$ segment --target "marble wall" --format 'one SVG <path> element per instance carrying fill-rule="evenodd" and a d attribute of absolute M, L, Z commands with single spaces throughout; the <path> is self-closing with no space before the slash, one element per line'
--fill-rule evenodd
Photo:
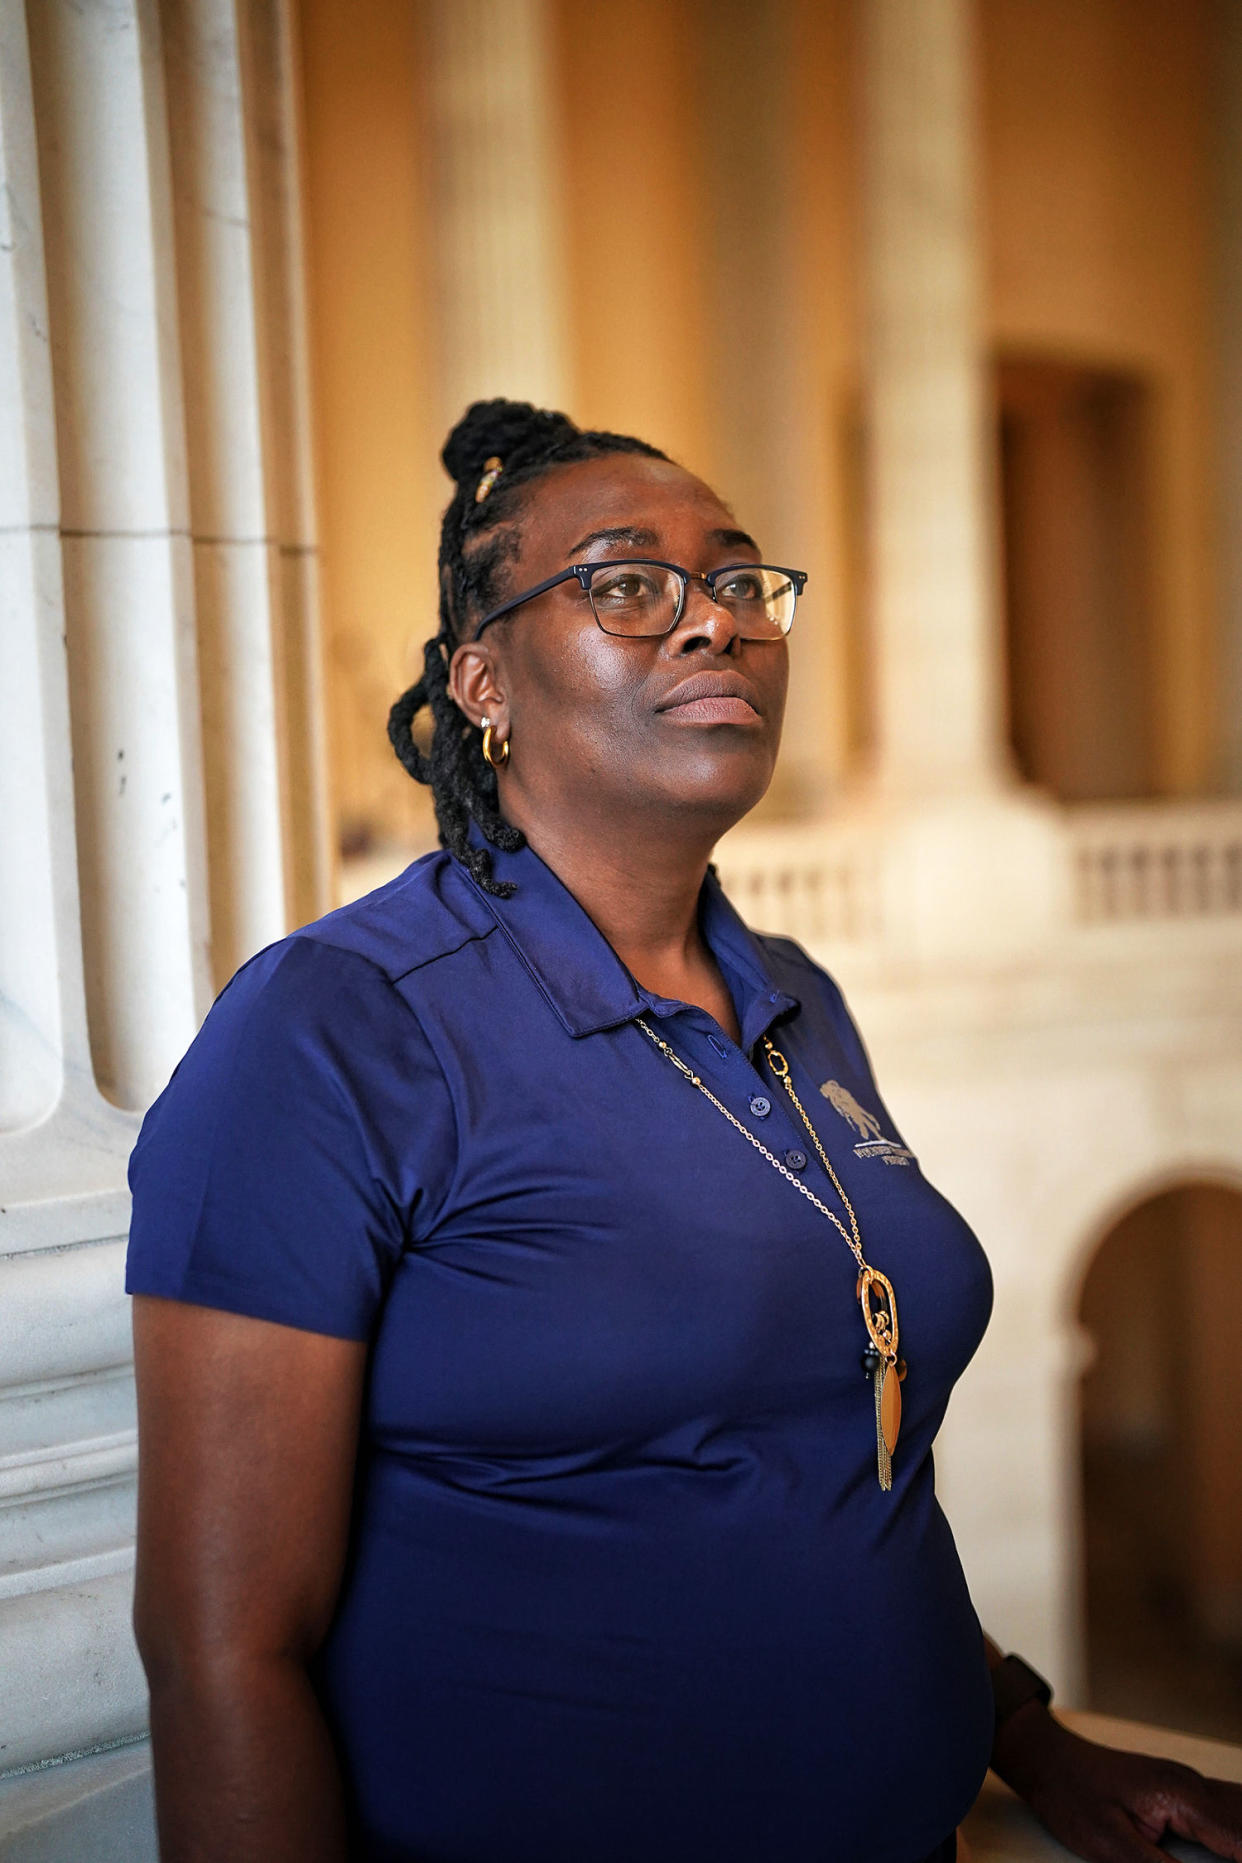
<path fill-rule="evenodd" d="M 162 1086 L 223 978 L 252 950 L 327 904 L 328 864 L 303 326 L 293 49 L 289 11 L 276 0 L 2 1 L 0 37 L 0 631 L 0 1477 L 0 1775 L 142 1734 L 146 1694 L 130 1631 L 135 1446 L 128 1312 L 121 1281 L 128 1206 L 124 1169 L 141 1111 Z"/>

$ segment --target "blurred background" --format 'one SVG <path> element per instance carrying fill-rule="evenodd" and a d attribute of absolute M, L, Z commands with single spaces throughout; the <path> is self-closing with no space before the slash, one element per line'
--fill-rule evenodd
<path fill-rule="evenodd" d="M 442 439 L 470 399 L 505 393 L 653 441 L 714 484 L 771 555 L 811 573 L 795 630 L 787 739 L 770 796 L 719 848 L 722 878 L 750 922 L 797 937 L 842 980 L 904 1136 L 981 1233 L 997 1279 L 996 1317 L 938 1445 L 938 1481 L 988 1630 L 1047 1671 L 1064 1701 L 1242 1742 L 1242 88 L 1242 0 L 142 0 L 11 0 L 0 23 L 0 1183 L 0 1663 L 17 1679 L 0 1708 L 0 1773 L 139 1737 L 146 1703 L 128 1632 L 134 1457 L 127 1323 L 120 1285 L 128 1147 L 216 990 L 253 951 L 435 845 L 429 805 L 391 756 L 384 719 L 434 630 Z"/>
<path fill-rule="evenodd" d="M 570 409 L 580 423 L 638 432 L 717 485 L 770 549 L 812 571 L 795 643 L 796 701 L 770 815 L 812 814 L 873 763 L 877 725 L 866 585 L 866 274 L 869 241 L 906 241 L 922 292 L 943 294 L 948 253 L 929 253 L 917 199 L 903 209 L 912 225 L 875 224 L 885 177 L 867 173 L 862 4 L 844 0 L 561 0 L 482 11 L 388 0 L 301 0 L 313 370 L 338 830 L 352 849 L 426 832 L 426 818 L 376 726 L 391 696 L 421 669 L 420 642 L 435 629 L 434 545 L 446 488 L 437 449 L 469 397 L 503 392 Z M 970 13 L 969 70 L 938 76 L 953 87 L 930 159 L 964 160 L 955 212 L 975 214 L 974 228 L 938 228 L 976 277 L 939 310 L 977 316 L 1003 559 L 1004 734 L 1019 774 L 1066 801 L 1226 793 L 1242 784 L 1235 528 L 1225 524 L 1221 477 L 1236 446 L 1233 366 L 1241 97 L 1227 91 L 1238 57 L 1236 7 L 1157 0 L 980 0 Z"/>
<path fill-rule="evenodd" d="M 436 521 L 447 492 L 437 448 L 468 398 L 496 392 L 526 397 L 653 440 L 716 485 L 776 558 L 812 572 L 793 641 L 793 702 L 778 778 L 757 819 L 774 824 L 846 822 L 884 790 L 946 782 L 939 758 L 915 774 L 885 756 L 912 706 L 953 737 L 961 685 L 879 695 L 877 625 L 905 658 L 923 583 L 943 575 L 954 605 L 933 657 L 996 655 L 970 784 L 1030 785 L 1064 805 L 1228 796 L 1242 786 L 1242 9 L 1169 0 L 982 0 L 950 21 L 933 4 L 891 23 L 860 0 L 570 0 L 492 7 L 300 0 L 312 351 L 335 829 L 345 891 L 373 882 L 435 838 L 425 794 L 413 791 L 378 729 L 392 696 L 421 671 L 421 642 L 434 631 Z M 1242 1204 L 1234 1191 L 1195 1183 L 1162 1191 L 1119 1219 L 1084 1272 L 1080 1315 L 1094 1360 L 1082 1383 L 1082 1676 L 1093 1705 L 1242 1737 L 1242 1509 L 1231 1469 L 1242 1455 L 1242 1379 L 1195 1368 L 1242 1345 Z M 923 503 L 918 556 L 878 622 L 870 584 L 884 503 Z M 962 570 L 927 474 L 978 505 L 986 567 Z M 793 920 L 763 837 L 747 845 L 755 917 Z M 1239 906 L 1239 815 L 1229 812 L 1218 903 Z M 813 920 L 793 925 L 852 979 L 853 955 Z M 971 420 L 982 426 L 974 469 L 952 456 Z M 877 418 L 899 458 L 876 483 Z M 1051 940 L 1023 960 L 1048 977 Z M 1225 1433 L 1199 1412 L 1224 1405 Z"/>

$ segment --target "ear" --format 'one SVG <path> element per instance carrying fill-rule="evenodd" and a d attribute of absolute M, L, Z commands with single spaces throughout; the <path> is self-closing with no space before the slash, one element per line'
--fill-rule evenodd
<path fill-rule="evenodd" d="M 509 717 L 507 697 L 487 643 L 463 643 L 451 655 L 448 673 L 448 691 L 459 709 L 477 728 L 485 717 L 489 720 L 501 738 L 508 736 Z"/>

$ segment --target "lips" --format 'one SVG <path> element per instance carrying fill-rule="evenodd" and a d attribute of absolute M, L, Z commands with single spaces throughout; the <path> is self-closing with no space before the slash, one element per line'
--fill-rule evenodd
<path fill-rule="evenodd" d="M 747 680 L 734 673 L 700 673 L 685 680 L 673 688 L 655 708 L 659 712 L 672 715 L 677 721 L 711 723 L 755 723 L 761 715 L 757 694 Z"/>

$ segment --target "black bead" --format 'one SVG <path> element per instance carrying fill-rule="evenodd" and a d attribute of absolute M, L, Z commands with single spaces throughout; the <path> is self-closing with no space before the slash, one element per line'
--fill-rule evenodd
<path fill-rule="evenodd" d="M 873 1377 L 882 1362 L 881 1355 L 874 1345 L 869 1345 L 862 1355 L 862 1367 L 865 1375 L 869 1378 Z"/>

